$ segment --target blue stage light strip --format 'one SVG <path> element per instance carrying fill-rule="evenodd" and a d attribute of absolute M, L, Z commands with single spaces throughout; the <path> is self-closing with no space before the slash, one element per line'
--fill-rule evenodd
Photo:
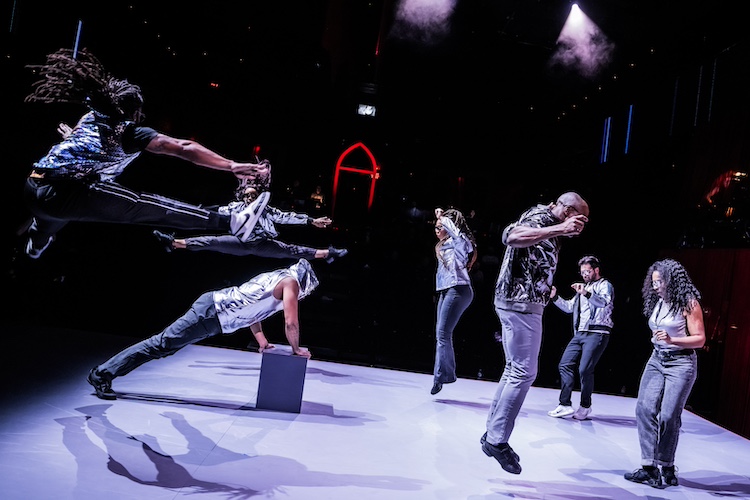
<path fill-rule="evenodd" d="M 626 136 L 625 147 L 624 153 L 627 155 L 629 151 L 629 147 L 631 134 L 631 130 L 633 113 L 633 106 L 632 103 L 629 107 L 628 120 Z"/>
<path fill-rule="evenodd" d="M 609 149 L 609 145 L 611 129 L 611 117 L 606 117 L 604 124 L 604 130 L 602 143 L 602 147 L 600 159 L 600 163 L 606 163 L 608 159 Z"/>

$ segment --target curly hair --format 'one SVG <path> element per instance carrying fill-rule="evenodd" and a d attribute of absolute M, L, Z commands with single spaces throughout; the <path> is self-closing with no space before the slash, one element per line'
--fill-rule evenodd
<path fill-rule="evenodd" d="M 33 90 L 24 100 L 25 102 L 70 103 L 84 105 L 108 117 L 138 121 L 142 118 L 141 110 L 143 105 L 143 99 L 140 87 L 125 80 L 115 78 L 107 72 L 99 60 L 84 48 L 75 55 L 71 49 L 60 49 L 46 57 L 46 63 L 41 65 L 27 65 L 26 67 L 39 73 L 43 78 L 33 84 Z"/>
<path fill-rule="evenodd" d="M 463 214 L 459 210 L 453 209 L 448 209 L 443 212 L 441 216 L 449 218 L 465 236 L 469 239 L 472 244 L 473 250 L 470 255 L 467 265 L 467 269 L 471 270 L 477 258 L 477 244 L 473 233 L 467 223 Z M 438 259 L 442 260 L 440 250 L 447 239 L 447 237 L 438 241 L 435 247 L 436 254 Z"/>
<path fill-rule="evenodd" d="M 689 276 L 685 268 L 676 260 L 668 258 L 654 262 L 649 268 L 642 287 L 643 315 L 649 318 L 660 298 L 653 286 L 652 273 L 658 271 L 666 285 L 666 296 L 664 300 L 670 307 L 669 312 L 675 315 L 684 312 L 689 312 L 694 305 L 695 301 L 700 301 L 701 295 Z"/>

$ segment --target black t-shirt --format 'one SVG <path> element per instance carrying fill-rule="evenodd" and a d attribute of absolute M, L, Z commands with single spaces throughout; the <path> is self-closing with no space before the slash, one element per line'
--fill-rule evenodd
<path fill-rule="evenodd" d="M 138 152 L 143 151 L 158 133 L 157 131 L 149 127 L 137 126 L 133 124 L 133 125 L 127 127 L 122 136 L 122 143 L 123 151 L 128 154 L 132 154 Z"/>

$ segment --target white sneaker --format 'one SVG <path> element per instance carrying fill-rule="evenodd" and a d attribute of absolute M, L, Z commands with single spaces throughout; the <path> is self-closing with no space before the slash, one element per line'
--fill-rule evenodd
<path fill-rule="evenodd" d="M 581 407 L 579 407 L 572 416 L 573 419 L 580 420 L 585 420 L 591 412 L 591 408 Z"/>
<path fill-rule="evenodd" d="M 572 406 L 559 405 L 553 410 L 548 412 L 548 416 L 559 418 L 568 416 L 574 413 L 574 410 Z"/>
<path fill-rule="evenodd" d="M 255 226 L 269 201 L 270 193 L 266 191 L 259 194 L 257 198 L 248 206 L 241 211 L 231 214 L 230 219 L 230 226 L 232 234 L 238 237 L 242 242 L 246 242 L 250 237 Z"/>

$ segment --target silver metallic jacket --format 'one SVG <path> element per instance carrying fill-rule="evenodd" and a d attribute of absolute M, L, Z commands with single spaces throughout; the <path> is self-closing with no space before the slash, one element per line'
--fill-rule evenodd
<path fill-rule="evenodd" d="M 473 245 L 467 236 L 461 232 L 452 220 L 446 217 L 441 217 L 440 222 L 449 236 L 440 248 L 437 260 L 436 283 L 436 291 L 440 291 L 458 285 L 470 285 L 471 283 L 467 266 L 471 252 L 473 251 Z"/>
<path fill-rule="evenodd" d="M 279 235 L 274 223 L 282 224 L 297 225 L 307 224 L 310 218 L 308 215 L 282 211 L 274 207 L 267 205 L 264 210 L 253 229 L 251 234 L 247 241 L 251 241 L 263 239 L 276 239 Z M 247 207 L 247 204 L 241 201 L 234 201 L 225 206 L 218 208 L 219 213 L 227 215 L 240 211 Z"/>
<path fill-rule="evenodd" d="M 69 136 L 51 148 L 47 155 L 34 164 L 34 168 L 41 169 L 60 169 L 59 172 L 68 174 L 72 177 L 76 177 L 97 174 L 101 180 L 114 180 L 133 160 L 139 156 L 140 152 L 129 154 L 125 153 L 122 148 L 122 136 L 126 129 L 133 122 L 120 122 L 113 126 L 107 123 L 106 117 L 91 110 L 82 117 Z"/>
<path fill-rule="evenodd" d="M 584 287 L 592 295 L 588 298 L 576 292 L 572 299 L 564 299 L 557 295 L 552 303 L 563 311 L 569 314 L 573 313 L 573 324 L 578 325 L 578 331 L 584 331 L 610 333 L 614 325 L 612 315 L 613 311 L 614 289 L 611 283 L 603 278 L 589 283 L 586 283 Z M 584 324 L 579 324 L 579 317 L 584 301 L 588 303 L 590 314 L 588 321 Z"/>
<path fill-rule="evenodd" d="M 669 311 L 669 305 L 660 299 L 649 318 L 648 323 L 649 327 L 652 332 L 658 330 L 665 330 L 671 338 L 683 338 L 688 336 L 687 320 L 683 314 L 679 313 L 675 314 Z M 683 347 L 668 343 L 662 340 L 656 340 L 652 334 L 651 341 L 654 347 L 658 351 L 678 351 L 684 349 Z"/>
<path fill-rule="evenodd" d="M 293 277 L 299 284 L 299 300 L 307 296 L 318 286 L 319 282 L 309 262 L 301 258 L 297 263 L 288 268 L 284 268 L 259 274 L 242 285 L 230 287 L 214 291 L 213 299 L 223 334 L 228 334 L 261 321 L 283 309 L 283 302 L 273 296 L 274 289 L 281 280 L 288 277 Z"/>
<path fill-rule="evenodd" d="M 521 312 L 541 314 L 548 303 L 553 279 L 558 263 L 560 247 L 560 237 L 555 237 L 524 248 L 506 247 L 495 289 L 495 307 Z M 508 232 L 517 225 L 526 226 L 535 228 L 552 226 L 561 222 L 546 205 L 538 205 L 524 212 L 519 220 L 505 228 L 502 235 L 502 241 L 506 245 Z"/>

